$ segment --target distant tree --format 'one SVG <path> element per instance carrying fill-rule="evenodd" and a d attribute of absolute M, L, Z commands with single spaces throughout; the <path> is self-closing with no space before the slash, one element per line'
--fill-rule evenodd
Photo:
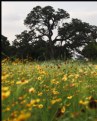
<path fill-rule="evenodd" d="M 83 56 L 91 60 L 97 60 L 97 42 L 92 42 L 90 43 L 84 47 L 84 49 L 82 51 L 82 55 L 85 55 Z"/>
<path fill-rule="evenodd" d="M 8 38 L 3 35 L 1 35 L 1 54 L 2 58 L 8 57 L 9 55 L 9 50 L 10 44 L 8 40 L 6 39 Z"/>
<path fill-rule="evenodd" d="M 73 52 L 75 51 L 81 54 L 80 46 L 82 48 L 86 46 L 87 44 L 91 42 L 95 42 L 97 38 L 97 26 L 93 26 L 88 23 L 82 21 L 78 19 L 72 19 L 72 21 L 68 23 L 64 20 L 67 19 L 71 16 L 66 11 L 62 9 L 54 10 L 54 8 L 50 6 L 43 7 L 37 6 L 35 7 L 34 7 L 30 13 L 29 13 L 24 21 L 24 25 L 26 25 L 29 29 L 28 31 L 24 31 L 20 34 L 15 36 L 17 37 L 16 38 L 13 43 L 13 47 L 15 47 L 16 48 L 18 57 L 23 58 L 27 58 L 25 57 L 30 56 L 37 59 L 60 59 L 65 59 L 70 58 L 73 56 Z M 55 30 L 56 28 L 57 32 L 55 36 L 54 30 Z"/>
<path fill-rule="evenodd" d="M 92 26 L 88 24 L 90 23 L 82 22 L 81 20 L 77 19 L 71 19 L 73 20 L 69 23 L 62 24 L 64 25 L 60 28 L 59 27 L 59 32 L 58 30 L 60 37 L 61 35 L 61 42 L 64 42 L 64 48 L 67 48 L 71 51 L 75 51 L 75 49 L 78 53 L 82 52 L 80 50 L 80 47 L 82 47 L 86 45 L 87 43 L 95 41 L 93 42 L 95 42 L 97 38 L 97 26 Z"/>
<path fill-rule="evenodd" d="M 29 35 L 29 31 L 28 33 L 26 30 L 21 33 L 22 34 L 16 35 L 16 39 L 13 41 L 13 45 L 16 49 L 16 55 L 20 58 L 25 59 L 23 58 L 31 57 L 31 54 L 32 44 L 31 44 L 33 39 L 32 38 L 30 34 Z M 32 36 L 33 36 L 33 35 L 32 34 Z"/>
<path fill-rule="evenodd" d="M 47 53 L 46 51 L 47 43 L 45 41 L 41 40 L 41 39 L 40 37 L 37 41 L 37 37 L 36 39 L 34 38 L 35 34 L 34 32 L 32 35 L 32 31 L 26 32 L 28 31 L 23 31 L 21 34 L 17 35 L 16 34 L 16 38 L 13 42 L 13 45 L 16 49 L 16 53 L 17 57 L 21 58 L 24 59 L 22 58 L 32 57 L 33 59 L 44 60 L 49 57 L 48 56 L 46 53 Z"/>
<path fill-rule="evenodd" d="M 60 21 L 61 23 L 63 19 L 65 19 L 69 18 L 69 14 L 64 10 L 63 9 L 59 9 L 56 11 L 52 8 L 54 7 L 49 6 L 43 7 L 43 8 L 39 6 L 35 6 L 37 7 L 34 7 L 32 11 L 29 13 L 24 21 L 24 24 L 30 28 L 30 30 L 32 30 L 36 33 L 37 33 L 35 38 L 40 39 L 46 41 L 47 38 L 47 42 L 49 46 L 48 47 L 50 58 L 54 58 L 54 40 L 57 39 L 58 35 L 54 38 L 56 39 L 52 39 L 54 31 L 53 33 L 54 28 L 55 29 L 59 27 L 57 26 L 60 26 Z"/>
<path fill-rule="evenodd" d="M 45 41 L 41 40 L 37 41 L 36 41 L 33 43 L 34 45 L 32 49 L 32 54 L 31 52 L 32 56 L 30 56 L 34 59 L 41 60 L 46 60 L 50 58 L 50 56 L 48 55 L 46 47 L 47 47 L 47 43 Z"/>

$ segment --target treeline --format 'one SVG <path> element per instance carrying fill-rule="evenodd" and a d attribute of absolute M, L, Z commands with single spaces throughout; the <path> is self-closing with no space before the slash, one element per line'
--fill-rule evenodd
<path fill-rule="evenodd" d="M 25 30 L 18 35 L 16 35 L 16 38 L 10 46 L 10 44 L 6 37 L 2 36 L 1 40 L 2 50 L 2 58 L 4 58 L 7 56 L 11 58 L 18 58 L 23 59 L 30 58 L 36 60 L 41 60 L 60 59 L 67 59 L 72 57 L 74 52 L 76 52 L 80 54 L 84 57 L 91 59 L 97 59 L 97 26 L 93 26 L 88 23 L 82 21 L 76 18 L 72 18 L 70 22 L 66 22 L 66 19 L 69 19 L 70 17 L 69 13 L 66 11 L 62 9 L 54 10 L 54 8 L 50 6 L 43 7 L 37 6 L 32 9 L 32 10 L 27 16 L 24 21 L 24 25 L 26 25 L 29 29 L 30 30 Z"/>

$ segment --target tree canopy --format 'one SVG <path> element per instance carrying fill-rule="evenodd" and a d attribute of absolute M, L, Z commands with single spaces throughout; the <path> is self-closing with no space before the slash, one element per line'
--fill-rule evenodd
<path fill-rule="evenodd" d="M 29 13 L 24 21 L 24 24 L 30 28 L 31 31 L 32 29 L 34 33 L 35 32 L 37 34 L 34 39 L 37 38 L 37 39 L 41 39 L 45 41 L 46 37 L 47 39 L 47 41 L 49 45 L 49 51 L 51 58 L 54 58 L 54 46 L 53 48 L 54 44 L 53 42 L 57 37 L 56 35 L 55 39 L 52 39 L 53 34 L 53 30 L 57 27 L 57 29 L 60 21 L 61 23 L 63 19 L 65 19 L 69 18 L 69 14 L 64 10 L 62 9 L 58 9 L 56 12 L 53 7 L 49 6 L 43 7 L 43 8 L 39 6 L 37 6 L 33 8 L 33 10 Z"/>
<path fill-rule="evenodd" d="M 82 55 L 85 55 L 83 56 L 91 60 L 95 60 L 96 59 L 97 61 L 97 42 L 92 42 L 90 43 L 84 47 L 84 49 L 82 51 Z"/>
<path fill-rule="evenodd" d="M 27 16 L 24 21 L 24 25 L 28 27 L 28 30 L 25 30 L 18 35 L 16 35 L 16 39 L 13 41 L 13 45 L 11 45 L 15 48 L 16 52 L 16 55 L 21 58 L 26 58 L 29 56 L 35 59 L 40 59 L 44 60 L 49 59 L 65 59 L 70 58 L 73 56 L 73 52 L 75 51 L 81 54 L 83 54 L 80 48 L 86 47 L 90 42 L 96 42 L 97 40 L 97 26 L 90 25 L 89 23 L 83 22 L 77 18 L 72 18 L 70 22 L 66 22 L 67 19 L 70 19 L 70 16 L 68 12 L 62 9 L 59 9 L 59 7 L 56 11 L 52 6 L 47 6 L 43 7 L 39 6 L 35 6 L 27 15 Z"/>

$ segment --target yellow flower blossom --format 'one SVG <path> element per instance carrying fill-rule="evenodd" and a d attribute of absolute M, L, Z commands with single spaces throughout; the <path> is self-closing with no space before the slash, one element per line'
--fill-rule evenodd
<path fill-rule="evenodd" d="M 42 96 L 43 94 L 44 93 L 40 92 L 39 91 L 38 96 Z"/>
<path fill-rule="evenodd" d="M 73 96 L 68 96 L 67 99 L 72 99 Z"/>
<path fill-rule="evenodd" d="M 46 75 L 46 72 L 45 71 L 41 71 L 38 73 L 45 75 Z"/>
<path fill-rule="evenodd" d="M 4 76 L 3 74 L 1 78 L 3 82 L 5 80 L 9 77 L 9 74 L 5 74 Z"/>
<path fill-rule="evenodd" d="M 17 86 L 19 84 L 26 84 L 30 81 L 26 80 L 20 80 L 22 81 L 18 81 L 16 82 Z"/>
<path fill-rule="evenodd" d="M 10 108 L 8 107 L 7 106 L 6 111 L 10 111 Z"/>
<path fill-rule="evenodd" d="M 23 113 L 21 114 L 20 114 L 18 118 L 17 117 L 16 121 L 24 121 L 28 119 L 31 115 L 30 113 Z"/>
<path fill-rule="evenodd" d="M 36 104 L 40 102 L 40 99 L 34 99 L 36 100 L 31 100 L 30 104 L 32 105 Z"/>
<path fill-rule="evenodd" d="M 7 91 L 9 88 L 10 87 L 2 87 L 2 91 Z"/>
<path fill-rule="evenodd" d="M 55 95 L 58 95 L 60 93 L 58 91 L 54 90 L 51 92 Z"/>
<path fill-rule="evenodd" d="M 22 83 L 20 82 L 22 81 L 17 81 L 16 83 L 17 85 Z"/>
<path fill-rule="evenodd" d="M 53 84 L 57 84 L 55 85 L 59 84 L 59 81 L 56 81 L 56 79 L 52 79 L 51 82 Z"/>
<path fill-rule="evenodd" d="M 43 108 L 43 106 L 44 105 L 40 104 L 37 106 L 39 109 Z"/>
<path fill-rule="evenodd" d="M 66 109 L 64 105 L 61 109 L 61 113 L 64 113 Z"/>
<path fill-rule="evenodd" d="M 31 93 L 34 93 L 35 91 L 35 89 L 33 87 L 29 89 L 30 94 Z"/>
<path fill-rule="evenodd" d="M 56 100 L 51 100 L 51 104 L 55 104 L 56 102 Z"/>
<path fill-rule="evenodd" d="M 90 97 L 86 97 L 86 99 L 90 100 L 92 97 L 93 96 L 88 96 Z"/>
<path fill-rule="evenodd" d="M 35 104 L 36 100 L 31 100 L 30 104 L 32 105 Z"/>
<path fill-rule="evenodd" d="M 39 101 L 40 103 L 40 99 L 36 99 L 37 104 Z"/>
<path fill-rule="evenodd" d="M 63 100 L 60 98 L 52 100 L 51 99 L 51 104 L 54 104 L 58 102 L 61 102 Z"/>
<path fill-rule="evenodd" d="M 97 69 L 97 65 L 95 65 L 95 69 Z"/>
<path fill-rule="evenodd" d="M 54 84 L 56 80 L 54 78 L 53 80 L 52 78 L 51 83 Z"/>
<path fill-rule="evenodd" d="M 62 79 L 64 81 L 68 80 L 67 79 L 67 75 L 64 75 Z"/>
<path fill-rule="evenodd" d="M 40 76 L 36 79 L 41 80 L 42 78 Z"/>
<path fill-rule="evenodd" d="M 31 107 L 32 105 L 33 104 L 29 103 L 25 105 L 28 107 Z"/>
<path fill-rule="evenodd" d="M 88 101 L 84 101 L 80 100 L 79 103 L 81 105 L 87 105 L 88 103 Z"/>
<path fill-rule="evenodd" d="M 79 76 L 79 74 L 75 74 L 75 78 L 76 80 Z"/>
<path fill-rule="evenodd" d="M 5 91 L 7 92 L 2 92 L 2 100 L 6 99 L 8 96 L 9 98 L 10 92 L 11 91 Z"/>

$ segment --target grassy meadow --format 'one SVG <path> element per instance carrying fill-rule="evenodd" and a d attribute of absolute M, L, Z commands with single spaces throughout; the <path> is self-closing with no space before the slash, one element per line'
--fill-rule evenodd
<path fill-rule="evenodd" d="M 9 61 L 6 59 L 1 62 L 2 68 L 1 84 L 2 104 L 2 121 L 97 121 L 97 63 L 86 62 L 78 61 L 60 61 L 32 62 L 28 62 L 27 60 L 24 62 L 17 60 L 13 62 Z"/>

